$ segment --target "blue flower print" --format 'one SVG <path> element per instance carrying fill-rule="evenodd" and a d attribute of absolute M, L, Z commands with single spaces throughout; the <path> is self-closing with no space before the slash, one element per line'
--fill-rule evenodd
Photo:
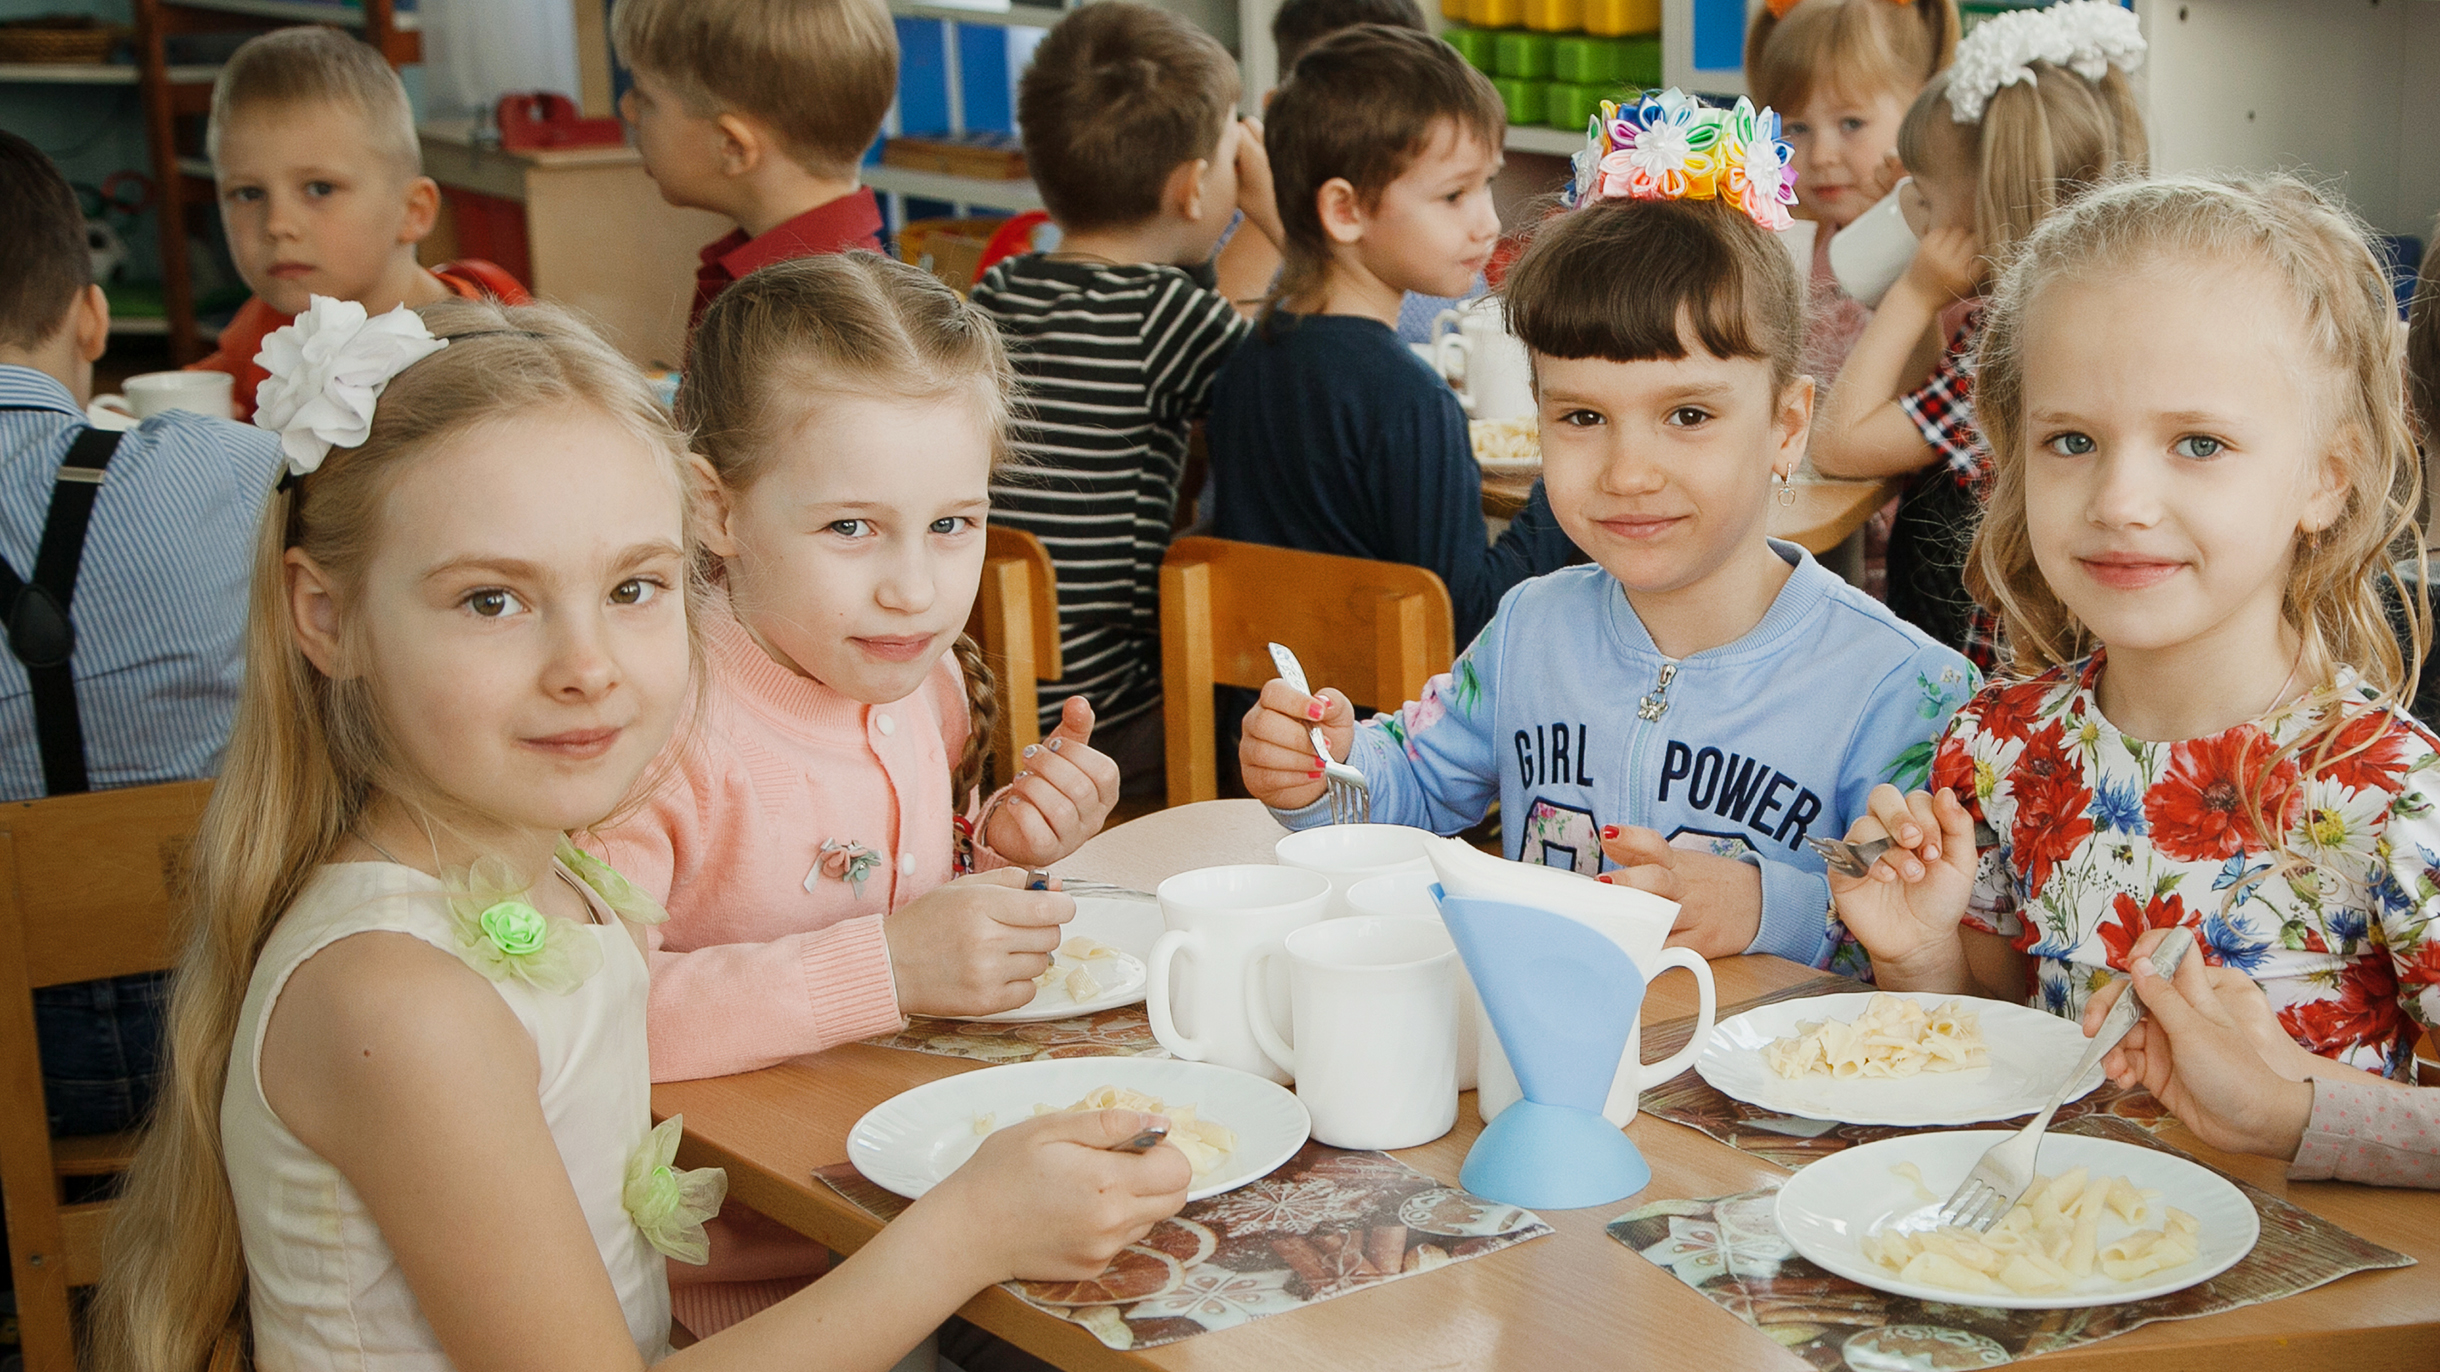
<path fill-rule="evenodd" d="M 2064 1017 L 2068 1012 L 2068 988 L 2062 966 L 2061 975 L 2047 976 L 2039 978 L 2043 1007 L 2047 1013 Z"/>
<path fill-rule="evenodd" d="M 2349 907 L 2342 907 L 2329 913 L 2326 923 L 2327 937 L 2333 953 L 2343 956 L 2349 955 L 2367 937 L 2369 929 L 2369 916 L 2367 911 Z"/>
<path fill-rule="evenodd" d="M 2098 830 L 2142 834 L 2147 831 L 2142 795 L 2132 779 L 2115 785 L 2104 777 L 2097 784 L 2087 812 Z"/>
<path fill-rule="evenodd" d="M 2265 964 L 2271 951 L 2269 944 L 2248 939 L 2221 915 L 2213 914 L 2205 919 L 2201 931 L 2205 943 L 2221 964 L 2251 974 L 2255 972 Z"/>

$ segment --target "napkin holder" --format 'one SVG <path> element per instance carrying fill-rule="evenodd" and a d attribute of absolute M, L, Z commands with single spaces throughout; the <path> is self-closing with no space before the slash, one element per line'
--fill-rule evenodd
<path fill-rule="evenodd" d="M 1470 1151 L 1459 1180 L 1473 1194 L 1528 1209 L 1574 1209 L 1611 1203 L 1644 1189 L 1651 1170 L 1630 1139 L 1602 1115 L 1605 1099 L 1641 1005 L 1645 983 L 1632 958 L 1616 942 L 1577 920 L 1535 907 L 1451 894 L 1435 889 L 1443 919 L 1517 1074 L 1524 1096 L 1487 1125 Z"/>

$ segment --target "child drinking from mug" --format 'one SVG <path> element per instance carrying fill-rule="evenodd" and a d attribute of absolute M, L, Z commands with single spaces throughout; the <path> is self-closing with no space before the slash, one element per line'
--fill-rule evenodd
<path fill-rule="evenodd" d="M 1995 614 L 1966 595 L 1959 580 L 1991 471 L 1973 412 L 1974 356 L 1985 278 L 2044 217 L 2091 185 L 2144 164 L 2147 139 L 2126 75 L 2140 63 L 2145 48 L 2133 14 L 2106 0 L 2069 0 L 2048 9 L 2012 13 L 1987 21 L 1959 46 L 1956 64 L 1930 82 L 1908 112 L 1898 138 L 1924 234 L 1912 262 L 1878 307 L 1831 391 L 1814 450 L 1814 465 L 1828 476 L 1878 477 L 1915 473 L 1898 505 L 1887 560 L 1887 599 L 1891 609 L 1991 672 L 2000 662 Z M 1946 338 L 1927 379 L 1917 350 L 1930 337 Z"/>
<path fill-rule="evenodd" d="M 2205 959 L 2260 981 L 2284 1031 L 2313 1053 L 2378 1074 L 2404 1075 L 2416 1027 L 2440 1022 L 2439 768 L 2431 735 L 2398 705 L 2412 674 L 2386 619 L 2375 579 L 2418 511 L 2420 484 L 2402 402 L 2395 299 L 2358 226 L 2300 182 L 2179 179 L 2109 186 L 2056 213 L 2026 238 L 1998 286 L 1981 346 L 1980 415 L 1996 463 L 1993 492 L 1968 573 L 1977 597 L 2000 607 L 2022 679 L 1988 687 L 1957 715 L 1933 765 L 1937 796 L 1882 787 L 1849 837 L 1898 840 L 1863 880 L 1832 879 L 1840 916 L 1870 950 L 1885 985 L 2021 998 L 2071 1017 L 2152 928 L 2193 928 Z M 1976 820 L 1996 836 L 1978 855 Z"/>
<path fill-rule="evenodd" d="M 1313 725 L 1370 781 L 1373 819 L 1457 833 L 1500 801 L 1507 856 L 1634 884 L 1684 904 L 1674 939 L 1710 957 L 1752 951 L 1862 971 L 1829 914 L 1822 862 L 1804 840 L 1842 831 L 1878 782 L 1922 776 L 1945 719 L 1974 688 L 1971 668 L 1764 528 L 1773 495 L 1804 458 L 1814 384 L 1799 372 L 1803 295 L 1779 241 L 1786 155 L 1770 111 L 1708 112 L 1674 90 L 1619 114 L 1580 165 L 1573 210 L 1543 222 L 1502 288 L 1510 321 L 1532 356 L 1550 504 L 1565 531 L 1595 562 L 1528 581 L 1506 594 L 1493 621 L 1417 701 L 1358 726 L 1344 694 L 1309 697 L 1274 679 L 1245 720 L 1240 759 L 1249 788 L 1294 829 L 1325 823 L 1322 774 L 1308 740 Z"/>
<path fill-rule="evenodd" d="M 669 1168 L 682 1123 L 652 1124 L 645 1042 L 646 931 L 662 912 L 568 838 L 631 804 L 682 716 L 694 669 L 684 448 L 636 371 L 565 313 L 461 302 L 368 320 L 358 306 L 316 297 L 300 324 L 271 337 L 260 415 L 281 427 L 288 472 L 264 513 L 255 546 L 245 680 L 229 754 L 187 865 L 193 929 L 171 1001 L 171 1078 L 121 1197 L 97 1309 L 97 1365 L 137 1372 L 194 1372 L 229 1344 L 257 1367 L 628 1369 L 669 1366 L 885 1369 L 977 1290 L 1020 1271 L 1083 1277 L 1181 1203 L 1190 1168 L 1171 1148 L 1136 1157 L 1105 1150 L 1146 1122 L 1134 1111 L 1034 1122 L 1002 1135 L 823 1284 L 735 1332 L 670 1355 L 666 1258 L 699 1263 L 725 1178 Z"/>

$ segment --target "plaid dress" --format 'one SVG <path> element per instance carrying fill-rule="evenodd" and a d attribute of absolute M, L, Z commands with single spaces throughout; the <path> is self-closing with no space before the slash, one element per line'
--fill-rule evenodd
<path fill-rule="evenodd" d="M 1923 386 L 1899 399 L 1899 405 L 1937 456 L 1902 493 L 1890 536 L 1887 600 L 1893 610 L 1941 642 L 1958 650 L 1988 675 L 2001 659 L 1997 617 L 1974 602 L 1962 585 L 1962 574 L 1992 476 L 1991 459 L 1975 422 L 1973 406 L 1974 352 L 1984 310 L 1979 303 L 1969 308 L 1951 337 L 1943 358 Z"/>

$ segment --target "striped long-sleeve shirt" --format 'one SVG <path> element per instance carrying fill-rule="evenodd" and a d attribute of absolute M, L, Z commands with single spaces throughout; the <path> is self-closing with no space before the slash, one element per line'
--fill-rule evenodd
<path fill-rule="evenodd" d="M 1064 680 L 1042 687 L 1043 728 L 1053 727 L 1066 696 L 1082 693 L 1091 701 L 1103 726 L 1123 722 L 1158 706 L 1160 699 L 1158 570 L 1168 547 L 1192 422 L 1206 414 L 1213 380 L 1247 329 L 1228 301 L 1175 267 L 1053 260 L 1038 254 L 1009 259 L 986 272 L 971 299 L 998 320 L 1024 383 L 1024 420 L 1016 431 L 1022 465 L 994 479 L 992 518 L 1040 537 L 1057 567 Z"/>
<path fill-rule="evenodd" d="M 281 458 L 277 436 L 265 431 L 179 410 L 146 421 L 121 439 L 96 499 L 70 609 L 76 637 L 72 663 L 91 786 L 97 790 L 209 776 L 217 772 L 239 691 L 249 578 L 258 518 Z M 30 574 L 60 465 L 85 417 L 66 388 L 43 371 L 0 365 L 0 556 L 21 575 Z M 0 799 L 34 799 L 45 792 L 28 677 L 15 656 L 0 651 Z"/>

